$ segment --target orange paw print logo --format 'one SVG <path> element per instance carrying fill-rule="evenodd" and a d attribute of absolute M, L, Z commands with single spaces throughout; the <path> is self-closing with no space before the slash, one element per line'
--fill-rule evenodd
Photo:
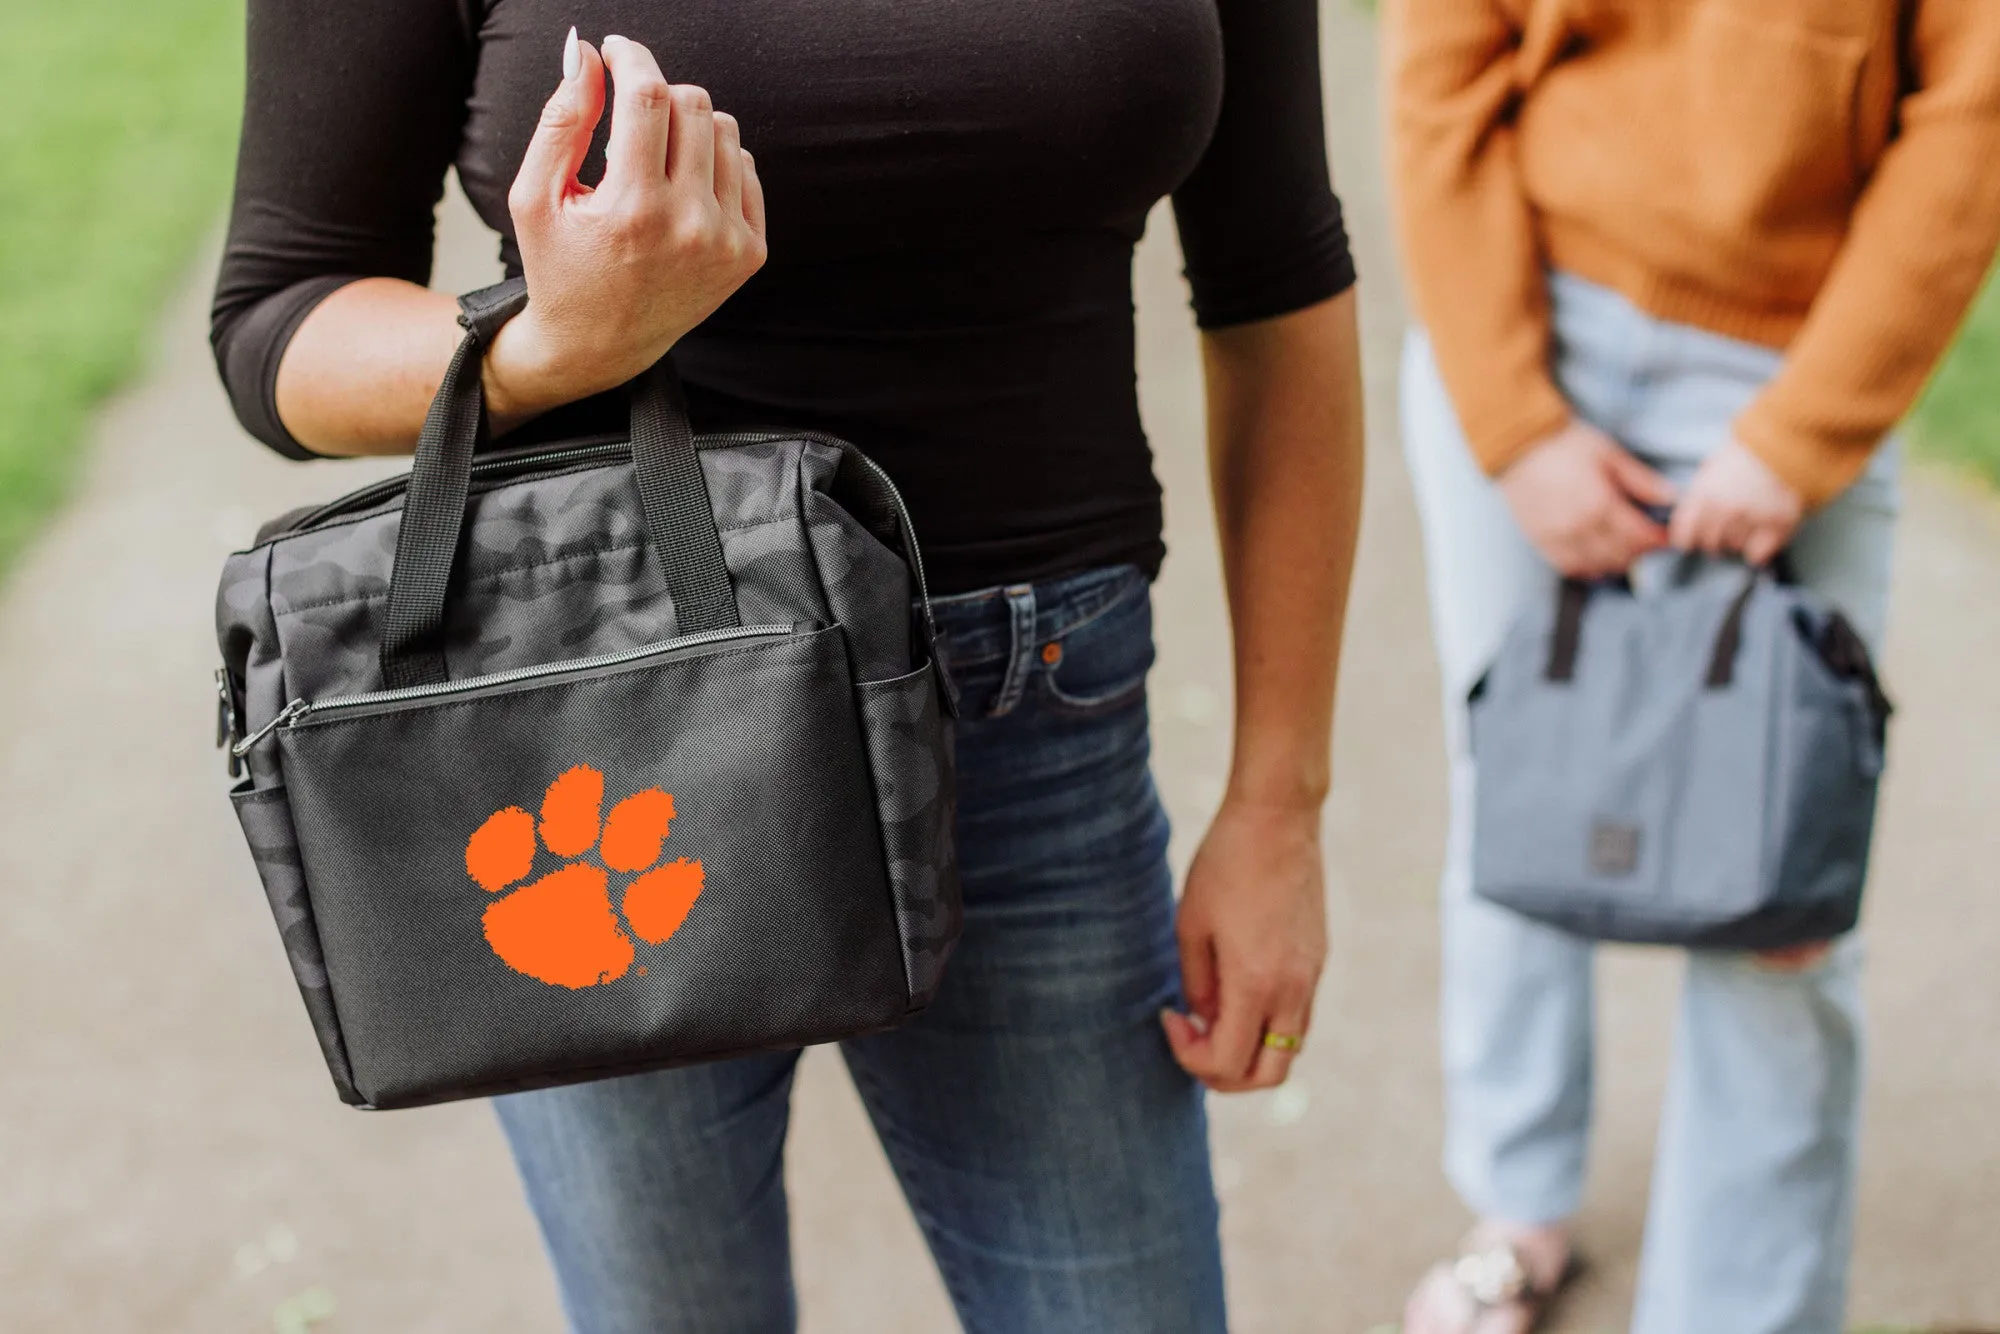
<path fill-rule="evenodd" d="M 484 933 L 495 954 L 516 971 L 549 984 L 578 989 L 616 981 L 630 969 L 635 957 L 634 937 L 650 944 L 662 944 L 679 929 L 703 889 L 703 863 L 687 859 L 659 863 L 675 811 L 672 795 L 652 787 L 623 798 L 603 818 L 604 776 L 596 769 L 578 765 L 556 778 L 545 792 L 539 821 L 518 806 L 501 809 L 486 820 L 468 841 L 464 860 L 471 877 L 489 893 L 499 895 L 484 911 Z M 565 864 L 529 882 L 539 844 Z M 621 905 L 613 909 L 610 873 L 638 874 L 624 886 Z"/>

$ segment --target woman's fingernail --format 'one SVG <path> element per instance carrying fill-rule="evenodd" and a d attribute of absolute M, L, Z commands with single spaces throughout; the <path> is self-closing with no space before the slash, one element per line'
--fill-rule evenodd
<path fill-rule="evenodd" d="M 577 30 L 573 25 L 569 30 L 565 40 L 562 59 L 562 68 L 565 81 L 573 81 L 579 76 L 581 65 Z"/>
<path fill-rule="evenodd" d="M 605 36 L 602 43 L 606 46 L 616 43 L 621 43 L 628 40 L 619 35 L 613 34 Z"/>

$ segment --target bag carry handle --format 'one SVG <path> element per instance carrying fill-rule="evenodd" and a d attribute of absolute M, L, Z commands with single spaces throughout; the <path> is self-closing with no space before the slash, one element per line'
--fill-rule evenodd
<path fill-rule="evenodd" d="M 443 649 L 444 609 L 464 523 L 474 457 L 488 436 L 481 370 L 485 347 L 502 324 L 526 306 L 526 283 L 519 278 L 461 297 L 460 322 L 466 329 L 426 417 L 409 477 L 378 655 L 384 685 L 392 690 L 449 680 Z M 666 576 L 678 634 L 730 628 L 741 624 L 680 384 L 669 358 L 665 357 L 630 383 L 630 440 L 646 534 Z"/>
<path fill-rule="evenodd" d="M 1629 579 L 1622 575 L 1596 581 L 1567 577 L 1561 579 L 1557 592 L 1557 612 L 1544 679 L 1553 683 L 1567 683 L 1573 680 L 1581 636 L 1583 614 L 1593 592 L 1600 586 L 1630 594 L 1632 589 Z"/>
<path fill-rule="evenodd" d="M 1596 582 L 1564 577 L 1558 588 L 1556 617 L 1544 679 L 1555 684 L 1572 682 L 1580 644 L 1583 614 L 1593 592 L 1601 586 L 1631 593 L 1630 581 L 1622 577 Z M 1741 588 L 1731 600 L 1717 634 L 1704 680 L 1706 689 L 1725 689 L 1733 683 L 1735 662 L 1739 654 L 1745 617 L 1758 585 L 1767 574 L 1784 584 L 1794 582 L 1788 560 L 1783 554 L 1768 567 L 1747 567 Z"/>
<path fill-rule="evenodd" d="M 1752 567 L 1747 571 L 1741 588 L 1730 603 L 1717 635 L 1704 683 L 1705 688 L 1712 690 L 1728 688 L 1733 682 L 1734 668 L 1741 644 L 1743 624 L 1749 604 L 1765 574 L 1764 568 Z"/>

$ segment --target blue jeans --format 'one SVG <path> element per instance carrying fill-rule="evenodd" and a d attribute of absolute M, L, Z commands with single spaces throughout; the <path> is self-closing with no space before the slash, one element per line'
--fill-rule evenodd
<path fill-rule="evenodd" d="M 1777 973 L 1740 954 L 1691 952 L 1655 1168 L 1634 1325 L 1643 1334 L 1836 1334 L 1843 1324 L 1861 1071 L 1860 945 L 1850 937 L 1823 963 L 1799 973 Z M 1554 575 L 1520 531 L 1499 492 L 1475 465 L 1421 333 L 1407 342 L 1401 385 L 1405 446 L 1423 523 L 1451 767 L 1452 815 L 1443 880 L 1444 957 L 1442 1015 L 1447 1111 L 1446 1171 L 1468 1205 L 1482 1215 L 1526 1224 L 1565 1220 L 1577 1210 L 1592 1110 L 1592 946 L 1472 897 L 1470 890 L 1472 760 L 1466 745 L 1465 696 L 1526 599 L 1552 596 Z M 1680 484 L 1727 435 L 1731 421 L 1781 365 L 1781 353 L 1649 317 L 1611 291 L 1559 273 L 1551 278 L 1554 374 L 1574 410 Z M 1847 492 L 1806 521 L 1790 550 L 1797 577 L 1838 603 L 1878 654 L 1884 628 L 1896 500 L 1894 445 Z"/>
<path fill-rule="evenodd" d="M 958 837 L 966 900 L 965 932 L 934 1005 L 902 1029 L 843 1043 L 843 1056 L 966 1330 L 981 1334 L 1210 1334 L 1225 1328 L 1217 1222 L 1200 1089 L 1172 1061 L 1155 1015 L 1180 997 L 1165 819 L 1151 779 L 1144 679 L 1153 656 L 1149 586 L 1139 571 L 1123 568 L 940 600 L 936 610 L 965 714 L 958 726 Z M 778 1334 L 797 1322 L 781 1162 L 797 1053 L 782 1053 L 496 1099 L 576 1334 Z"/>

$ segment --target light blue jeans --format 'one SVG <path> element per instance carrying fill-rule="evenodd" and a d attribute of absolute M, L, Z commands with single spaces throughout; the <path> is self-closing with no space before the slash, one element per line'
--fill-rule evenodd
<path fill-rule="evenodd" d="M 1848 937 L 1818 967 L 1784 974 L 1737 953 L 1690 952 L 1644 1243 L 1634 1329 L 1642 1334 L 1837 1334 L 1843 1325 L 1862 1058 L 1858 940 Z M 1555 576 L 1518 528 L 1500 493 L 1475 465 L 1422 333 L 1405 346 L 1400 395 L 1406 454 L 1423 523 L 1435 639 L 1443 678 L 1452 811 L 1442 888 L 1444 942 L 1442 1020 L 1447 1112 L 1446 1171 L 1464 1201 L 1480 1215 L 1523 1223 L 1559 1222 L 1575 1214 L 1582 1190 L 1593 1095 L 1592 945 L 1474 898 L 1469 890 L 1473 764 L 1467 748 L 1465 697 L 1525 600 L 1552 595 Z M 1781 365 L 1780 353 L 1650 317 L 1605 288 L 1560 273 L 1551 277 L 1554 375 L 1576 412 L 1680 483 L 1727 437 L 1731 421 Z M 1791 552 L 1798 579 L 1836 601 L 1878 653 L 1884 629 L 1897 491 L 1893 442 L 1859 482 L 1802 526 Z"/>
<path fill-rule="evenodd" d="M 1181 1003 L 1166 819 L 1150 777 L 1145 678 L 1153 657 L 1148 580 L 1124 567 L 939 600 L 936 614 L 965 711 L 958 728 L 958 841 L 966 903 L 965 932 L 934 1004 L 905 1027 L 842 1044 L 843 1057 L 969 1334 L 1221 1334 L 1225 1326 L 1218 1227 L 1201 1090 L 1174 1062 L 1156 1019 L 1161 1007 Z M 785 1334 L 796 1322 L 782 1161 L 797 1053 L 772 1054 L 496 1099 L 576 1334 Z"/>

